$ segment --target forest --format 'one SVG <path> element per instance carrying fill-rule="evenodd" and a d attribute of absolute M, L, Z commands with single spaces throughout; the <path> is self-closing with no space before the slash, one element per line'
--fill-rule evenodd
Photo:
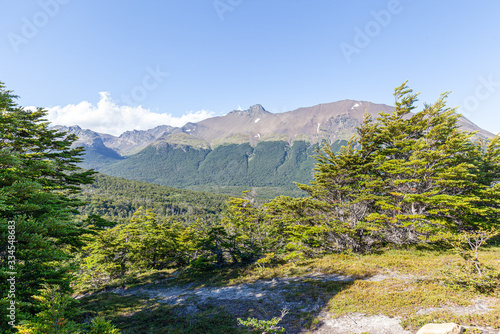
<path fill-rule="evenodd" d="M 1 266 L 0 271 L 0 316 L 6 320 L 0 323 L 2 333 L 121 333 L 125 325 L 113 321 L 114 315 L 94 313 L 82 314 L 76 296 L 88 295 L 113 285 L 126 286 L 145 273 L 181 273 L 180 279 L 216 278 L 223 272 L 264 271 L 287 266 L 298 268 L 305 263 L 339 255 L 359 258 L 393 250 L 426 248 L 428 257 L 448 249 L 460 255 L 463 261 L 460 271 L 442 281 L 450 286 L 487 295 L 499 290 L 500 280 L 499 268 L 484 263 L 480 257 L 480 249 L 498 243 L 500 204 L 500 137 L 484 140 L 461 130 L 457 124 L 458 114 L 446 105 L 447 94 L 416 112 L 418 96 L 405 83 L 395 89 L 395 111 L 391 114 L 381 113 L 376 120 L 367 116 L 351 140 L 337 151 L 327 143 L 316 150 L 314 175 L 310 183 L 300 183 L 296 186 L 307 194 L 303 197 L 279 196 L 264 202 L 250 190 L 237 197 L 181 190 L 111 177 L 77 167 L 84 153 L 82 147 L 72 147 L 75 137 L 49 128 L 45 109 L 27 110 L 16 103 L 16 96 L 2 84 L 0 88 L 0 239 Z M 250 319 L 229 332 L 250 332 L 242 324 L 257 331 L 262 322 Z M 174 329 L 151 331 L 157 333 L 189 333 L 193 324 L 183 323 Z M 254 153 L 279 157 L 263 147 Z M 278 332 L 277 323 L 267 324 Z M 223 178 L 223 173 L 211 177 Z"/>
<path fill-rule="evenodd" d="M 216 218 L 223 210 L 228 197 L 222 195 L 205 192 L 196 192 L 157 185 L 144 182 L 124 179 L 96 173 L 92 184 L 83 185 L 79 193 L 74 196 L 84 202 L 83 206 L 79 207 L 80 218 L 84 219 L 89 216 L 96 215 L 114 222 L 124 222 L 132 217 L 134 213 L 142 207 L 152 209 L 158 216 L 190 221 L 192 222 L 198 219 Z"/>
<path fill-rule="evenodd" d="M 270 199 L 283 194 L 295 197 L 306 195 L 295 186 L 293 182 L 308 183 L 312 176 L 311 171 L 315 163 L 314 154 L 319 145 L 301 140 L 291 142 L 275 140 L 259 142 L 254 148 L 249 143 L 233 144 L 225 144 L 210 148 L 160 142 L 149 146 L 139 152 L 117 162 L 102 166 L 98 170 L 105 174 L 173 187 L 201 191 L 209 189 L 214 192 L 238 196 L 249 187 L 257 189 L 259 197 Z M 335 153 L 347 143 L 345 140 L 337 140 L 330 144 Z M 95 161 L 95 154 L 90 153 L 84 157 L 90 161 Z M 83 166 L 93 165 L 84 162 Z"/>

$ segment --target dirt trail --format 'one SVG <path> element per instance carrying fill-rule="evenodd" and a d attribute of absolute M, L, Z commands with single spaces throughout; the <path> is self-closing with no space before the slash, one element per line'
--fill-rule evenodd
<path fill-rule="evenodd" d="M 254 283 L 220 287 L 206 287 L 194 288 L 190 286 L 180 287 L 159 287 L 151 286 L 125 289 L 121 288 L 114 289 L 109 292 L 125 296 L 136 295 L 142 295 L 166 304 L 183 306 L 190 312 L 196 312 L 198 305 L 206 303 L 228 306 L 238 314 L 238 305 L 242 308 L 258 306 L 262 309 L 267 309 L 271 313 L 276 313 L 285 308 L 296 313 L 310 312 L 315 314 L 320 320 L 320 328 L 310 333 L 339 334 L 368 332 L 372 333 L 395 334 L 405 334 L 410 332 L 404 330 L 399 323 L 399 319 L 394 319 L 384 316 L 374 316 L 366 317 L 360 314 L 352 315 L 333 320 L 328 312 L 322 311 L 325 307 L 327 301 L 318 296 L 315 301 L 305 297 L 294 298 L 289 295 L 306 290 L 311 281 L 324 282 L 353 282 L 353 277 L 315 273 L 297 277 L 277 278 L 270 280 L 262 280 Z M 287 329 L 287 333 L 306 333 L 306 331 L 296 328 L 285 318 L 283 324 Z M 378 275 L 367 279 L 376 281 L 393 277 L 393 275 Z"/>
<path fill-rule="evenodd" d="M 151 285 L 126 289 L 122 288 L 116 288 L 107 292 L 127 296 L 134 295 L 145 296 L 158 302 L 178 306 L 185 312 L 191 313 L 197 312 L 200 305 L 209 304 L 222 306 L 237 316 L 243 317 L 249 309 L 260 309 L 262 317 L 270 317 L 279 315 L 280 311 L 285 308 L 291 311 L 281 324 L 287 329 L 287 334 L 304 333 L 331 334 L 364 333 L 377 334 L 413 334 L 401 327 L 399 318 L 393 318 L 383 315 L 368 315 L 356 313 L 334 318 L 327 310 L 327 303 L 331 296 L 327 294 L 318 295 L 313 298 L 306 293 L 312 289 L 314 282 L 353 282 L 354 278 L 346 276 L 316 273 L 297 277 L 276 278 L 271 280 L 262 280 L 247 284 L 243 284 L 221 287 L 196 287 L 188 285 L 181 287 L 168 287 Z M 446 307 L 446 311 L 462 314 L 488 312 L 488 302 L 483 300 L 477 300 L 473 305 L 465 307 Z M 394 278 L 405 280 L 417 279 L 410 275 L 400 275 L 396 273 L 389 272 L 369 277 L 366 281 L 377 281 Z M 319 322 L 315 330 L 310 331 L 304 330 L 300 321 L 303 314 L 312 314 Z M 419 310 L 419 313 L 427 313 L 440 310 L 437 308 Z M 482 331 L 488 333 L 500 334 L 496 331 Z"/>

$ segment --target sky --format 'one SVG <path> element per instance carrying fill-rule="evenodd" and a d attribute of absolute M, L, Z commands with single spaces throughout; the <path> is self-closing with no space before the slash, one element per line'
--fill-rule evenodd
<path fill-rule="evenodd" d="M 459 107 L 458 111 L 483 128 L 495 133 L 500 131 L 500 3 L 496 0 L 473 1 L 467 0 L 359 0 L 355 1 L 317 0 L 32 0 L 16 1 L 0 0 L 0 80 L 19 97 L 19 105 L 42 107 L 49 111 L 49 119 L 53 124 L 74 125 L 116 135 L 131 129 L 147 129 L 164 124 L 178 126 L 260 103 L 269 112 L 283 112 L 302 107 L 348 99 L 394 105 L 393 90 L 407 79 L 410 87 L 420 93 L 420 103 L 432 103 L 444 92 L 451 91 L 447 106 Z"/>

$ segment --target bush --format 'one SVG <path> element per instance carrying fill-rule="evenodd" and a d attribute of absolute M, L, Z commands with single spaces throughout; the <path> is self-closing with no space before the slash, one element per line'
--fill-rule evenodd
<path fill-rule="evenodd" d="M 108 321 L 106 321 L 104 317 L 97 317 L 93 319 L 92 319 L 89 333 L 92 334 L 119 334 L 122 332 L 118 329 Z"/>
<path fill-rule="evenodd" d="M 270 320 L 259 320 L 255 318 L 249 318 L 245 320 L 239 318 L 237 319 L 239 324 L 253 329 L 253 333 L 258 334 L 265 334 L 284 333 L 286 329 L 277 326 L 278 324 L 289 311 L 285 309 L 281 311 L 281 317 L 275 317 Z"/>

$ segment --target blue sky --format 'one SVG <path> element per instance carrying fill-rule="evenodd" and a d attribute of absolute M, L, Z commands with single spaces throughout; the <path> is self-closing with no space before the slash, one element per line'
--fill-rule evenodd
<path fill-rule="evenodd" d="M 146 128 L 166 122 L 176 125 L 259 103 L 272 112 L 282 112 L 301 107 L 347 99 L 393 104 L 392 89 L 408 79 L 411 87 L 421 92 L 421 102 L 434 102 L 443 91 L 452 91 L 448 106 L 464 106 L 460 110 L 475 123 L 492 132 L 500 132 L 500 2 L 493 0 L 475 2 L 463 0 L 424 1 L 410 0 L 371 1 L 299 0 L 182 0 L 173 1 L 133 0 L 38 0 L 14 1 L 0 0 L 0 80 L 21 97 L 21 105 L 48 107 L 53 121 L 73 123 L 117 134 L 132 127 Z"/>

